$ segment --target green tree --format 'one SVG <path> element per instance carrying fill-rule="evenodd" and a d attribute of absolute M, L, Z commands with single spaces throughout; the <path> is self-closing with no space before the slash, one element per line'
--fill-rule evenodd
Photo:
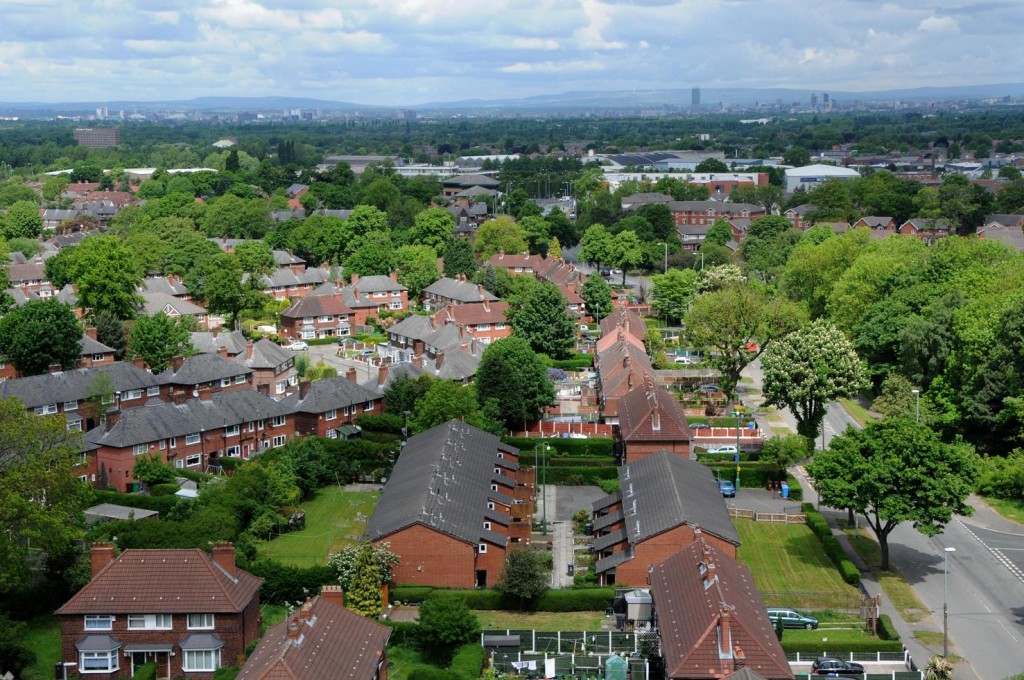
<path fill-rule="evenodd" d="M 547 590 L 550 580 L 549 574 L 541 554 L 525 547 L 513 547 L 507 552 L 505 562 L 499 579 L 494 588 L 508 598 L 517 598 L 521 611 L 526 604 L 535 600 Z"/>
<path fill-rule="evenodd" d="M 470 610 L 462 598 L 435 596 L 426 599 L 419 608 L 419 615 L 416 635 L 421 648 L 431 650 L 435 659 L 446 665 L 456 647 L 476 640 L 480 632 L 480 625 L 477 618 Z"/>
<path fill-rule="evenodd" d="M 41 214 L 37 203 L 33 201 L 17 201 L 8 208 L 6 213 L 0 221 L 0 235 L 8 240 L 21 237 L 35 239 L 41 235 L 43 226 Z"/>
<path fill-rule="evenodd" d="M 734 235 L 731 227 L 725 219 L 718 217 L 709 229 L 701 245 L 702 249 L 704 244 L 715 244 L 720 246 L 724 246 L 734 239 Z"/>
<path fill-rule="evenodd" d="M 734 285 L 721 290 L 696 296 L 683 321 L 687 337 L 694 346 L 704 348 L 711 352 L 711 365 L 721 371 L 720 385 L 727 394 L 735 396 L 735 388 L 744 367 L 760 355 L 771 342 L 798 327 L 803 319 L 803 314 L 794 304 L 779 297 L 771 298 L 767 294 L 748 285 Z"/>
<path fill-rule="evenodd" d="M 360 547 L 353 569 L 353 573 L 346 594 L 346 605 L 348 609 L 360 615 L 368 617 L 377 617 L 382 613 L 383 603 L 380 575 L 372 544 L 366 543 Z"/>
<path fill-rule="evenodd" d="M 848 338 L 839 329 L 820 319 L 801 329 L 785 335 L 771 344 L 762 357 L 764 380 L 763 390 L 765 402 L 772 405 L 789 408 L 797 422 L 797 432 L 812 441 L 817 435 L 830 403 L 841 397 L 849 397 L 868 385 L 866 370 Z"/>
<path fill-rule="evenodd" d="M 413 226 L 409 233 L 409 239 L 411 243 L 431 247 L 437 251 L 447 244 L 452 237 L 455 224 L 453 217 L 448 211 L 442 208 L 434 207 L 422 211 L 415 216 Z"/>
<path fill-rule="evenodd" d="M 837 282 L 846 270 L 863 254 L 870 240 L 870 231 L 866 229 L 855 229 L 827 239 L 819 244 L 809 240 L 803 240 L 795 246 L 781 273 L 780 289 L 791 299 L 805 304 L 812 318 L 817 318 L 825 314 L 827 303 Z"/>
<path fill-rule="evenodd" d="M 38 207 L 40 196 L 32 187 L 17 181 L 11 181 L 0 186 L 0 209 L 9 207 L 19 202 L 29 202 Z"/>
<path fill-rule="evenodd" d="M 581 296 L 585 303 L 586 312 L 598 322 L 607 317 L 612 312 L 612 301 L 611 290 L 607 283 L 601 276 L 592 275 L 587 277 L 581 288 Z"/>
<path fill-rule="evenodd" d="M 784 217 L 769 215 L 753 220 L 748 229 L 747 235 L 741 246 L 741 252 L 748 265 L 749 270 L 758 274 L 765 280 L 771 280 L 779 273 L 786 263 L 793 248 L 802 235 Z"/>
<path fill-rule="evenodd" d="M 296 255 L 316 264 L 326 264 L 332 261 L 338 262 L 343 253 L 349 252 L 354 239 L 352 229 L 348 222 L 337 217 L 321 215 L 311 215 L 292 229 L 281 246 L 290 248 Z M 280 224 L 271 237 L 272 237 L 282 228 Z"/>
<path fill-rule="evenodd" d="M 721 160 L 714 158 L 706 158 L 696 165 L 694 171 L 697 173 L 724 173 L 729 172 L 729 167 Z"/>
<path fill-rule="evenodd" d="M 612 236 L 602 224 L 592 224 L 585 232 L 582 239 L 579 257 L 582 261 L 599 264 L 606 264 L 612 261 Z"/>
<path fill-rule="evenodd" d="M 4 668 L 6 672 L 14 673 L 13 677 L 28 677 L 21 674 L 36 663 L 36 655 L 28 643 L 29 632 L 25 623 L 9 619 L 6 615 L 0 613 L 0 668 Z"/>
<path fill-rule="evenodd" d="M 458 237 L 451 237 L 446 242 L 442 255 L 444 266 L 444 275 L 454 279 L 459 273 L 468 277 L 472 277 L 478 269 L 473 254 L 472 247 L 468 240 Z"/>
<path fill-rule="evenodd" d="M 511 304 L 507 316 L 514 335 L 526 340 L 534 350 L 548 355 L 556 359 L 566 358 L 571 354 L 576 338 L 576 323 L 574 318 L 568 314 L 566 301 L 558 287 L 548 282 L 543 282 L 532 288 L 518 308 L 513 311 Z"/>
<path fill-rule="evenodd" d="M 784 152 L 783 157 L 783 163 L 788 166 L 801 167 L 809 165 L 811 160 L 810 152 L 805 148 L 801 146 L 793 146 Z"/>
<path fill-rule="evenodd" d="M 476 388 L 472 385 L 466 385 L 450 380 L 433 380 L 422 397 L 417 401 L 410 422 L 411 429 L 415 432 L 421 432 L 454 419 L 463 421 L 475 427 L 489 431 L 496 432 L 500 430 L 496 423 L 486 416 L 477 397 Z"/>
<path fill-rule="evenodd" d="M 240 270 L 252 276 L 268 274 L 276 268 L 273 252 L 270 246 L 262 241 L 246 241 L 235 246 L 233 255 Z"/>
<path fill-rule="evenodd" d="M 191 328 L 189 320 L 184 317 L 172 318 L 161 312 L 149 316 L 141 315 L 136 319 L 128 338 L 127 354 L 132 357 L 141 357 L 153 373 L 160 373 L 169 366 L 175 356 L 184 356 L 194 353 L 191 343 Z"/>
<path fill-rule="evenodd" d="M 550 242 L 549 224 L 540 216 L 523 217 L 519 222 L 524 231 L 526 237 L 529 254 L 546 256 Z"/>
<path fill-rule="evenodd" d="M 69 432 L 63 416 L 39 417 L 27 410 L 19 399 L 0 400 L 0 524 L 7 534 L 0 544 L 0 592 L 5 593 L 30 581 L 41 557 L 51 557 L 68 552 L 83 536 L 84 519 L 82 513 L 88 502 L 89 490 L 77 477 L 83 472 L 76 469 L 82 444 L 79 433 Z"/>
<path fill-rule="evenodd" d="M 493 407 L 497 409 L 497 414 L 506 426 L 521 425 L 525 422 L 538 419 L 545 408 L 554 402 L 554 387 L 547 375 L 547 370 L 542 360 L 531 348 L 527 341 L 518 337 L 510 337 L 491 343 L 484 352 L 475 379 L 478 400 L 484 408 Z"/>
<path fill-rule="evenodd" d="M 136 458 L 132 471 L 132 477 L 146 484 L 150 485 L 174 482 L 177 475 L 175 469 L 172 465 L 163 462 L 155 455 L 151 456 L 147 455 Z"/>
<path fill-rule="evenodd" d="M 576 226 L 562 210 L 556 205 L 545 218 L 549 225 L 549 229 L 552 237 L 558 239 L 559 243 L 565 248 L 570 248 L 576 245 L 579 241 L 579 235 Z"/>
<path fill-rule="evenodd" d="M 241 198 L 232 194 L 226 194 L 209 203 L 201 223 L 204 233 L 210 237 L 220 237 L 260 239 L 268 232 L 272 224 L 267 203 L 263 198 Z"/>
<path fill-rule="evenodd" d="M 135 288 L 142 283 L 142 276 L 135 262 L 135 255 L 120 238 L 113 236 L 93 236 L 85 239 L 75 248 L 70 274 L 78 289 L 78 305 L 95 313 L 108 312 L 120 319 L 129 319 L 134 317 L 142 301 Z"/>
<path fill-rule="evenodd" d="M 696 294 L 696 287 L 698 276 L 697 271 L 690 269 L 671 269 L 663 274 L 652 277 L 654 300 L 654 307 L 659 317 L 667 319 L 669 323 L 677 323 L 682 319 Z"/>
<path fill-rule="evenodd" d="M 207 302 L 208 311 L 219 314 L 226 314 L 230 316 L 230 327 L 238 328 L 239 316 L 245 310 L 260 311 L 270 298 L 261 291 L 261 279 L 257 276 L 251 276 L 243 282 L 241 269 L 237 258 L 231 255 L 223 254 L 215 261 L 214 266 L 205 279 L 202 295 Z"/>
<path fill-rule="evenodd" d="M 119 361 L 123 356 L 126 345 L 126 338 L 123 322 L 110 312 L 101 312 L 92 316 L 91 322 L 96 329 L 97 341 L 109 347 L 115 351 L 115 356 Z"/>
<path fill-rule="evenodd" d="M 376 578 L 380 584 L 389 583 L 393 580 L 393 571 L 400 561 L 400 557 L 391 551 L 389 542 L 382 542 L 378 544 L 369 543 L 358 545 L 350 545 L 343 548 L 337 553 L 328 555 L 328 564 L 334 570 L 338 583 L 346 592 L 351 588 L 356 572 L 356 566 L 367 545 L 372 550 L 373 562 L 376 568 Z"/>
<path fill-rule="evenodd" d="M 643 244 L 634 231 L 626 230 L 618 233 L 612 238 L 610 246 L 610 264 L 622 270 L 622 285 L 625 285 L 626 274 L 628 270 L 637 268 L 644 262 L 645 256 Z"/>
<path fill-rule="evenodd" d="M 389 231 L 388 215 L 376 207 L 371 205 L 357 205 L 351 212 L 347 221 L 348 226 L 352 233 L 356 237 L 365 235 L 375 231 L 380 231 L 385 232 Z"/>
<path fill-rule="evenodd" d="M 696 286 L 697 293 L 705 293 L 717 291 L 733 286 L 746 283 L 743 272 L 739 267 L 733 264 L 722 264 L 701 270 Z"/>
<path fill-rule="evenodd" d="M 438 258 L 437 254 L 433 247 L 425 245 L 407 245 L 399 248 L 395 253 L 395 269 L 400 283 L 410 290 L 408 294 L 410 300 L 418 300 L 424 288 L 430 285 L 439 279 L 440 275 L 437 264 Z"/>
<path fill-rule="evenodd" d="M 356 274 L 363 276 L 388 274 L 395 267 L 395 250 L 389 231 L 371 231 L 361 236 L 357 237 L 354 242 L 354 249 L 351 255 L 345 259 L 344 266 L 347 274 Z"/>
<path fill-rule="evenodd" d="M 846 433 L 831 440 L 829 449 L 818 453 L 808 469 L 823 504 L 835 508 L 852 508 L 854 512 L 865 515 L 879 542 L 881 553 L 881 570 L 889 570 L 888 537 L 899 524 L 910 521 L 918 531 L 927 536 L 938 535 L 955 514 L 969 516 L 973 509 L 965 502 L 972 491 L 979 474 L 979 460 L 972 447 L 962 443 L 944 444 L 930 428 L 911 419 L 897 418 L 870 422 L 863 430 L 848 429 Z"/>
<path fill-rule="evenodd" d="M 37 375 L 47 371 L 50 365 L 58 364 L 65 370 L 70 370 L 77 365 L 81 355 L 82 328 L 71 307 L 52 298 L 44 300 L 31 300 L 21 307 L 11 310 L 0 319 L 0 347 L 6 359 L 25 375 Z"/>
<path fill-rule="evenodd" d="M 841 221 L 852 222 L 855 214 L 848 182 L 833 178 L 829 178 L 809 191 L 807 197 L 808 203 L 813 204 L 815 208 L 807 216 L 810 221 Z"/>
<path fill-rule="evenodd" d="M 883 380 L 879 396 L 872 402 L 872 409 L 887 418 L 917 418 L 918 400 L 913 392 L 915 388 L 911 382 L 900 373 L 892 372 Z"/>
<path fill-rule="evenodd" d="M 425 394 L 434 380 L 429 374 L 423 373 L 416 380 L 405 376 L 395 377 L 389 384 L 384 393 L 384 407 L 386 413 L 404 416 L 407 412 L 411 414 Z"/>
<path fill-rule="evenodd" d="M 758 461 L 773 465 L 779 478 L 784 479 L 784 474 L 788 467 L 805 458 L 811 453 L 812 449 L 807 439 L 800 435 L 792 435 L 784 437 L 778 436 L 771 438 L 764 442 Z"/>
<path fill-rule="evenodd" d="M 473 246 L 474 253 L 481 262 L 498 253 L 517 254 L 527 252 L 526 234 L 522 227 L 510 216 L 502 215 L 483 223 L 477 231 Z"/>

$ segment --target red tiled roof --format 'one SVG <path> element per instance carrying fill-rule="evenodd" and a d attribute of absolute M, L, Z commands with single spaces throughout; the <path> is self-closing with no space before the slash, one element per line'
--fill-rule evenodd
<path fill-rule="evenodd" d="M 484 303 L 471 303 L 452 306 L 448 305 L 433 315 L 431 319 L 436 327 L 449 321 L 467 326 L 477 325 L 483 323 L 505 323 L 508 303 L 502 301 Z"/>
<path fill-rule="evenodd" d="M 690 441 L 690 432 L 684 412 L 678 400 L 670 393 L 662 387 L 654 385 L 653 380 L 649 378 L 644 384 L 630 391 L 619 401 L 618 410 L 621 437 L 624 442 L 641 441 Z"/>
<path fill-rule="evenodd" d="M 728 611 L 729 650 L 741 649 L 745 659 L 744 667 L 770 680 L 790 680 L 794 677 L 770 621 L 749 569 L 701 538 L 651 569 L 650 580 L 668 676 L 673 680 L 702 680 L 727 676 L 737 670 L 739 665 L 731 653 L 720 654 L 718 640 L 723 628 L 723 608 Z M 706 571 L 706 563 L 714 564 L 713 571 Z"/>
<path fill-rule="evenodd" d="M 237 680 L 321 680 L 325 678 L 343 678 L 353 680 L 372 680 L 375 676 L 377 664 L 382 660 L 391 629 L 347 610 L 321 595 L 302 607 L 308 613 L 299 616 L 297 635 L 290 638 L 288 619 L 269 629 L 237 676 Z"/>
<path fill-rule="evenodd" d="M 640 315 L 629 309 L 622 307 L 618 307 L 607 317 L 601 320 L 600 325 L 600 329 L 603 336 L 615 330 L 617 326 L 623 326 L 626 331 L 643 341 L 645 338 L 647 328 L 646 323 Z"/>
<path fill-rule="evenodd" d="M 55 613 L 62 615 L 76 614 L 172 613 L 240 613 L 258 592 L 263 580 L 238 568 L 230 576 L 206 553 L 197 549 L 160 549 L 154 550 L 128 549 L 107 565 L 84 587 Z"/>

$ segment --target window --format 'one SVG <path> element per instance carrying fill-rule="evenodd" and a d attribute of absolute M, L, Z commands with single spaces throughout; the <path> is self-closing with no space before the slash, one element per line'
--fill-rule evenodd
<path fill-rule="evenodd" d="M 230 377 L 226 377 L 221 379 L 221 386 L 223 387 L 227 387 L 231 385 L 232 384 L 232 380 Z"/>
<path fill-rule="evenodd" d="M 326 412 L 325 417 L 326 420 L 333 420 L 337 418 L 337 409 L 333 409 Z"/>
<path fill-rule="evenodd" d="M 112 624 L 115 618 L 111 615 L 85 615 L 84 625 L 86 631 L 107 631 L 112 630 Z"/>
<path fill-rule="evenodd" d="M 483 524 L 485 530 L 490 530 L 491 528 L 491 522 L 487 521 L 486 520 Z"/>
<path fill-rule="evenodd" d="M 145 443 L 143 444 L 138 444 L 133 447 L 133 452 L 135 456 L 138 456 L 147 454 L 149 450 L 149 444 Z"/>
<path fill-rule="evenodd" d="M 372 410 L 374 407 L 374 403 L 376 403 L 372 400 L 367 402 L 364 408 L 364 412 Z"/>
<path fill-rule="evenodd" d="M 343 415 L 348 416 L 353 412 L 351 407 L 345 406 L 347 407 L 343 407 Z"/>
<path fill-rule="evenodd" d="M 505 323 L 499 322 L 495 324 L 495 330 L 504 330 L 505 328 Z"/>
<path fill-rule="evenodd" d="M 108 651 L 92 652 L 80 652 L 80 663 L 81 673 L 105 673 L 119 670 L 119 664 L 118 649 Z"/>
<path fill-rule="evenodd" d="M 147 397 L 154 397 L 159 396 L 160 390 L 160 386 L 152 386 L 147 388 Z"/>
<path fill-rule="evenodd" d="M 315 339 L 316 335 L 315 331 L 311 330 L 301 331 L 301 338 L 304 340 Z"/>
<path fill-rule="evenodd" d="M 487 546 L 485 543 L 481 543 L 480 545 L 479 543 L 479 553 L 484 554 L 482 553 L 487 553 Z"/>
<path fill-rule="evenodd" d="M 128 630 L 168 630 L 172 628 L 172 614 L 130 614 L 128 617 Z"/>
<path fill-rule="evenodd" d="M 477 330 L 480 331 L 489 331 L 490 329 L 490 324 L 488 323 L 482 323 L 477 325 Z"/>
<path fill-rule="evenodd" d="M 285 416 L 274 416 L 271 422 L 271 426 L 276 427 L 285 426 Z"/>
<path fill-rule="evenodd" d="M 401 310 L 402 308 L 402 304 L 401 300 L 395 300 L 390 303 L 390 309 L 395 310 Z"/>
<path fill-rule="evenodd" d="M 174 464 L 175 468 L 181 469 L 185 467 L 185 463 L 184 460 L 180 459 L 175 459 Z"/>
<path fill-rule="evenodd" d="M 325 434 L 326 438 L 331 439 L 337 439 L 338 437 L 337 430 L 333 429 L 328 429 Z"/>
<path fill-rule="evenodd" d="M 135 389 L 133 390 L 129 390 L 123 393 L 122 400 L 133 400 L 142 398 L 142 389 Z"/>
<path fill-rule="evenodd" d="M 241 453 L 240 445 L 236 445 L 225 448 L 225 455 L 232 457 L 239 457 Z"/>
<path fill-rule="evenodd" d="M 200 433 L 194 433 L 186 435 L 185 442 L 186 445 L 194 445 L 200 443 Z"/>
<path fill-rule="evenodd" d="M 273 438 L 273 447 L 275 448 L 280 447 L 285 445 L 286 439 L 286 435 L 278 435 Z"/>
<path fill-rule="evenodd" d="M 72 401 L 67 401 L 63 403 L 63 411 L 67 412 L 77 410 L 78 406 L 78 400 Z"/>
<path fill-rule="evenodd" d="M 325 323 L 331 322 L 334 321 L 333 316 L 327 315 L 322 315 L 318 317 L 318 322 Z"/>
<path fill-rule="evenodd" d="M 188 672 L 207 672 L 216 670 L 219 666 L 220 656 L 220 650 L 184 650 L 183 671 Z"/>
<path fill-rule="evenodd" d="M 105 359 L 104 354 L 100 353 L 96 354 L 93 354 L 91 358 L 93 362 L 97 362 L 102 361 Z"/>
<path fill-rule="evenodd" d="M 240 432 L 239 425 L 234 425 L 225 427 L 224 432 L 224 437 L 238 436 Z"/>
<path fill-rule="evenodd" d="M 263 430 L 264 428 L 264 420 L 260 420 L 256 421 L 258 430 Z"/>
<path fill-rule="evenodd" d="M 373 293 L 373 297 L 378 298 L 384 297 L 388 297 L 388 292 L 386 291 L 382 291 L 384 292 L 375 292 Z"/>
<path fill-rule="evenodd" d="M 44 415 L 57 414 L 57 403 L 52 403 L 54 404 L 49 404 L 40 406 L 35 408 L 35 414 L 40 416 Z"/>
<path fill-rule="evenodd" d="M 168 441 L 168 447 L 171 448 L 176 448 L 176 439 L 175 437 L 171 437 Z"/>
<path fill-rule="evenodd" d="M 166 440 L 160 440 L 158 446 L 158 447 L 161 451 L 166 449 L 166 444 L 167 444 Z"/>
<path fill-rule="evenodd" d="M 195 455 L 191 455 L 187 457 L 185 462 L 186 466 L 191 467 L 199 466 L 201 463 L 201 455 L 197 454 Z"/>
<path fill-rule="evenodd" d="M 242 384 L 246 382 L 246 377 L 243 373 L 239 375 L 235 376 L 235 384 Z"/>
<path fill-rule="evenodd" d="M 74 420 L 67 420 L 67 430 L 70 432 L 82 432 L 82 420 L 78 419 Z"/>
<path fill-rule="evenodd" d="M 287 379 L 284 381 L 279 381 L 275 383 L 275 394 L 281 394 L 285 393 L 288 383 Z"/>

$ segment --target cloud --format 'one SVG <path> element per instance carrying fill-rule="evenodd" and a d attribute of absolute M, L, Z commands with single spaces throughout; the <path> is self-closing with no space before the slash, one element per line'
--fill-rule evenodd
<path fill-rule="evenodd" d="M 959 26 L 953 18 L 948 16 L 940 17 L 930 16 L 919 23 L 918 30 L 933 33 L 959 33 Z"/>
<path fill-rule="evenodd" d="M 605 69 L 605 65 L 597 60 L 573 60 L 575 61 L 561 62 L 548 61 L 540 62 L 520 62 L 503 67 L 498 70 L 504 73 L 514 74 L 525 73 L 544 73 L 548 74 L 574 72 L 581 72 L 600 71 Z"/>
<path fill-rule="evenodd" d="M 560 45 L 558 41 L 553 39 L 537 38 L 532 38 L 526 37 L 524 38 L 516 38 L 512 40 L 512 46 L 520 49 L 543 50 L 555 50 L 559 49 Z"/>

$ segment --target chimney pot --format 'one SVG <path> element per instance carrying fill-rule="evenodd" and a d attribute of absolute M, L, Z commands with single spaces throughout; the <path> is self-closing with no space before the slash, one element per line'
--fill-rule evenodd
<path fill-rule="evenodd" d="M 104 567 L 115 559 L 115 547 L 113 543 L 105 542 L 97 542 L 92 544 L 90 553 L 91 561 L 91 574 L 94 578 Z"/>
<path fill-rule="evenodd" d="M 321 598 L 338 606 L 339 607 L 344 607 L 344 591 L 342 587 L 338 585 L 323 585 L 321 592 Z"/>
<path fill-rule="evenodd" d="M 382 385 L 386 382 L 389 372 L 389 368 L 387 363 L 382 362 L 379 367 L 378 372 L 378 384 Z"/>
<path fill-rule="evenodd" d="M 217 348 L 216 354 L 224 358 L 228 358 L 228 353 L 226 345 L 222 345 Z"/>
<path fill-rule="evenodd" d="M 252 358 L 254 344 L 250 339 L 246 345 L 246 358 L 247 360 Z"/>
<path fill-rule="evenodd" d="M 133 365 L 137 368 L 141 370 L 145 370 L 145 363 L 143 357 L 139 356 L 135 356 L 132 360 Z"/>
<path fill-rule="evenodd" d="M 389 273 L 389 277 L 393 283 L 398 281 L 398 277 L 397 272 L 393 271 Z"/>
<path fill-rule="evenodd" d="M 172 358 L 171 364 L 172 372 L 178 372 L 182 368 L 184 360 L 183 356 L 178 355 Z"/>

